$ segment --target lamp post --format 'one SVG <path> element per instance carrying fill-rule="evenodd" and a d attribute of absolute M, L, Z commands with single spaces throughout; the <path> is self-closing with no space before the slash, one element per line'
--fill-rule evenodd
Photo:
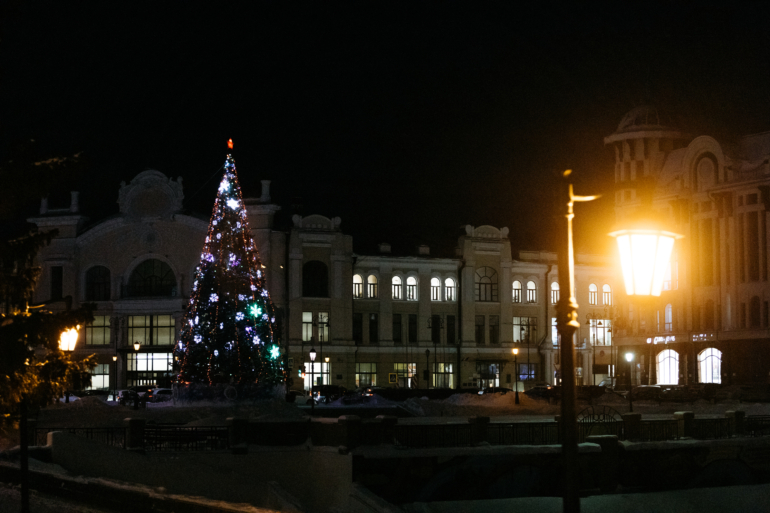
<path fill-rule="evenodd" d="M 117 361 L 118 357 L 117 355 L 113 355 L 112 359 L 114 363 L 115 371 L 114 375 L 115 377 L 115 385 L 113 397 L 113 400 L 117 401 L 117 396 L 116 398 L 117 392 L 118 383 L 117 368 Z"/>
<path fill-rule="evenodd" d="M 519 400 L 518 385 L 518 369 L 517 362 L 518 348 L 512 348 L 512 352 L 514 356 L 514 365 L 515 387 L 515 401 L 514 401 L 516 405 L 520 404 Z"/>
<path fill-rule="evenodd" d="M 311 362 L 311 382 L 310 386 L 311 408 L 311 416 L 315 415 L 314 414 L 314 408 L 315 400 L 313 391 L 314 383 L 314 363 L 316 356 L 316 352 L 313 346 L 311 349 L 309 354 Z"/>
<path fill-rule="evenodd" d="M 80 328 L 79 324 L 76 328 L 71 328 L 62 332 L 60 336 L 59 342 L 59 346 L 61 350 L 67 353 L 71 353 L 75 348 L 77 341 L 78 335 L 78 331 Z M 65 403 L 69 403 L 70 390 L 65 390 Z"/>
<path fill-rule="evenodd" d="M 632 369 L 634 354 L 630 352 L 625 353 L 625 358 L 629 365 L 629 392 L 628 392 L 630 412 L 633 412 L 632 388 Z"/>

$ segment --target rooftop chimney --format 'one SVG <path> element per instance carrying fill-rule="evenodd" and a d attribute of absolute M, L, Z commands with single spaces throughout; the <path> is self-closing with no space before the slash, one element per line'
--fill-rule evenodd
<path fill-rule="evenodd" d="M 390 254 L 391 252 L 391 245 L 388 243 L 380 243 L 378 247 L 379 247 L 379 252 L 382 254 Z"/>

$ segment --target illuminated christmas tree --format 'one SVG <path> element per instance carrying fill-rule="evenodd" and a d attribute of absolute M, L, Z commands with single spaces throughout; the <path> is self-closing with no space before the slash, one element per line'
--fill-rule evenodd
<path fill-rule="evenodd" d="M 207 235 L 193 284 L 190 300 L 184 318 L 180 340 L 175 350 L 177 378 L 180 383 L 198 383 L 211 385 L 226 383 L 244 385 L 271 386 L 284 382 L 284 373 L 273 305 L 266 287 L 266 280 L 256 247 L 248 226 L 247 217 L 232 155 L 227 155 L 224 174 L 219 187 Z"/>

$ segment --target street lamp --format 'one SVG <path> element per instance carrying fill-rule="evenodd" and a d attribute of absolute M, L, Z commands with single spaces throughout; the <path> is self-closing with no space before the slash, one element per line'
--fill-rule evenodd
<path fill-rule="evenodd" d="M 135 342 L 133 345 L 135 351 L 138 352 L 140 349 L 140 344 L 139 342 Z"/>
<path fill-rule="evenodd" d="M 625 353 L 625 358 L 629 363 L 629 391 L 628 395 L 629 399 L 630 412 L 633 412 L 632 391 L 632 363 L 634 358 L 634 354 L 630 352 Z"/>
<path fill-rule="evenodd" d="M 514 356 L 514 364 L 515 386 L 515 405 L 521 404 L 519 403 L 518 384 L 518 369 L 517 362 L 518 348 L 512 348 L 512 352 Z"/>
<path fill-rule="evenodd" d="M 65 352 L 70 353 L 74 350 L 77 342 L 79 326 L 78 324 L 75 328 L 71 328 L 68 330 L 63 331 L 60 335 L 59 344 L 60 349 Z M 65 403 L 69 403 L 70 390 L 65 390 Z"/>
<path fill-rule="evenodd" d="M 115 370 L 115 374 L 114 372 L 115 379 L 114 384 L 115 382 L 115 387 L 113 396 L 113 400 L 117 401 L 117 400 L 116 394 L 117 396 L 118 379 L 117 364 L 118 356 L 113 354 L 112 359 L 115 365 L 114 364 Z"/>
<path fill-rule="evenodd" d="M 314 408 L 315 400 L 313 391 L 314 383 L 314 363 L 316 356 L 316 352 L 313 346 L 310 351 L 309 355 L 311 360 L 311 382 L 310 386 L 311 408 L 311 416 L 315 415 L 314 414 Z"/>

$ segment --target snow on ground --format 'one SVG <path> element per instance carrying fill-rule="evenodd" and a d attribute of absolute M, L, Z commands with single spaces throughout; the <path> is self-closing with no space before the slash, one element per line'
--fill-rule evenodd
<path fill-rule="evenodd" d="M 115 510 L 98 508 L 91 506 L 85 506 L 79 503 L 59 497 L 40 493 L 32 490 L 30 494 L 30 511 L 37 513 L 109 513 Z M 0 483 L 0 513 L 18 513 L 20 510 L 21 499 L 19 486 L 15 486 L 3 483 Z"/>

